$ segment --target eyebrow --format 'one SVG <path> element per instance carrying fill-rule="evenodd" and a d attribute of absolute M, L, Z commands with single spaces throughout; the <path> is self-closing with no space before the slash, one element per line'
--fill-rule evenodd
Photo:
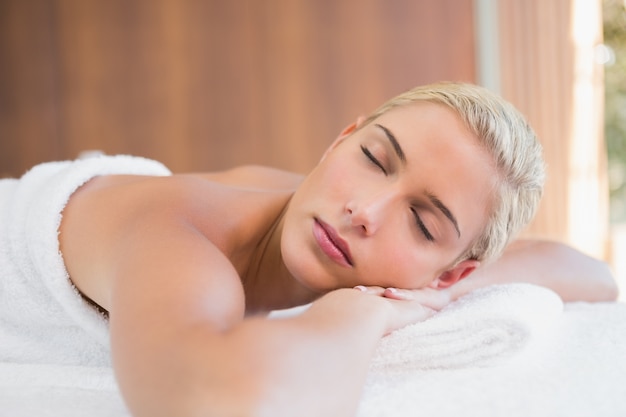
<path fill-rule="evenodd" d="M 445 217 L 449 219 L 456 231 L 459 238 L 461 237 L 460 230 L 456 218 L 444 203 L 437 197 L 433 194 L 429 192 L 425 193 L 433 205 L 443 213 Z M 395 152 L 400 160 L 404 163 L 406 163 L 406 156 L 402 148 L 392 132 L 384 126 L 379 124 L 374 125 L 379 128 L 383 131 L 390 142 Z"/>
<path fill-rule="evenodd" d="M 455 217 L 452 213 L 442 201 L 430 192 L 425 193 L 429 199 L 435 207 L 439 209 L 450 221 L 453 225 L 456 231 L 459 238 L 461 237 L 460 229 L 459 228 L 458 223 Z"/>
<path fill-rule="evenodd" d="M 390 142 L 395 152 L 402 163 L 406 163 L 406 156 L 399 143 L 392 132 L 387 128 L 379 124 L 374 125 L 379 128 L 383 131 Z"/>

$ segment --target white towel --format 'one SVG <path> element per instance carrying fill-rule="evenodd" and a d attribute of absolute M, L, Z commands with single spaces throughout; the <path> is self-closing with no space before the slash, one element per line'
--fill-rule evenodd
<path fill-rule="evenodd" d="M 382 367 L 368 375 L 356 417 L 411 417 L 418 416 L 441 417 L 552 417 L 557 416 L 580 417 L 626 417 L 626 303 L 575 303 L 565 305 L 564 313 L 527 338 L 526 348 L 511 356 L 488 366 L 473 366 L 427 369 Z M 0 364 L 0 416 L 23 417 L 38 416 L 61 417 L 129 417 L 120 395 L 115 389 L 111 368 L 14 364 Z M 486 290 L 488 295 L 503 298 L 497 302 L 504 306 L 509 299 L 508 292 Z M 532 344 L 542 345 L 541 337 L 552 340 L 532 354 L 524 354 Z M 470 309 L 471 300 L 481 303 L 480 293 L 461 300 Z M 511 287 L 514 298 L 522 296 Z M 535 299 L 526 299 L 531 309 Z M 531 290 L 523 293 L 529 296 L 533 294 Z"/>
<path fill-rule="evenodd" d="M 120 394 L 111 368 L 107 367 L 74 366 L 62 365 L 0 363 L 0 417 L 87 417 L 131 417 Z"/>
<path fill-rule="evenodd" d="M 556 320 L 562 315 L 563 303 L 557 294 L 545 288 L 534 285 L 520 284 L 495 285 L 474 291 L 452 303 L 426 321 L 407 326 L 382 339 L 372 362 L 371 372 L 392 372 L 395 368 L 400 370 L 439 369 L 492 365 L 511 356 L 529 346 L 533 340 L 545 342 L 544 333 L 550 330 Z"/>
<path fill-rule="evenodd" d="M 488 366 L 511 357 L 520 352 L 536 348 L 550 339 L 545 337 L 563 311 L 563 302 L 556 293 L 543 287 L 522 283 L 495 285 L 476 290 L 460 298 L 427 320 L 399 329 L 381 340 L 374 355 L 370 368 L 370 373 L 392 373 L 396 370 L 450 369 L 477 366 Z M 300 314 L 308 308 L 309 304 L 288 309 L 270 312 L 269 318 L 275 319 L 289 317 Z"/>
<path fill-rule="evenodd" d="M 368 375 L 357 417 L 409 417 L 418 416 L 441 417 L 529 417 L 552 417 L 557 416 L 580 417 L 626 417 L 626 303 L 571 303 L 565 305 L 564 312 L 527 341 L 528 346 L 508 358 L 493 362 L 487 366 L 473 366 L 430 369 L 417 369 L 408 365 L 405 370 L 382 367 Z"/>
<path fill-rule="evenodd" d="M 0 362 L 106 366 L 110 364 L 107 321 L 82 299 L 70 281 L 59 249 L 58 232 L 63 209 L 71 195 L 76 189 L 95 176 L 111 174 L 170 175 L 169 170 L 159 163 L 148 159 L 120 155 L 116 156 L 97 156 L 71 161 L 51 162 L 36 166 L 19 179 L 0 180 Z"/>

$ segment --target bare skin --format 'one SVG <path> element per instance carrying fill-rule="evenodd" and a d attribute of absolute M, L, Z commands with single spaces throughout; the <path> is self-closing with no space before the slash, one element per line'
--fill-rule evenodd
<path fill-rule="evenodd" d="M 336 291 L 317 302 L 314 308 L 299 318 L 277 321 L 265 321 L 253 313 L 310 302 L 321 296 L 290 282 L 279 274 L 267 275 L 277 283 L 264 297 L 257 276 L 248 280 L 249 270 L 261 271 L 266 234 L 257 232 L 276 220 L 291 193 L 279 188 L 260 192 L 235 185 L 238 175 L 275 177 L 276 173 L 258 168 L 243 168 L 239 172 L 174 178 L 106 177 L 94 179 L 74 196 L 65 213 L 61 241 L 68 269 L 78 289 L 109 312 L 114 363 L 121 387 L 133 414 L 138 416 L 181 415 L 266 415 L 292 415 L 294 403 L 298 409 L 349 415 L 353 412 L 365 374 L 366 364 L 378 339 L 393 328 L 427 317 L 431 312 L 416 302 L 410 306 L 414 313 L 404 314 L 403 323 L 390 323 L 387 303 L 373 303 L 354 290 Z M 320 388 L 331 380 L 336 371 L 349 376 L 341 383 L 353 388 L 337 398 L 332 388 Z M 202 198 L 199 189 L 211 197 L 234 201 L 228 211 Z M 326 395 L 337 400 L 325 402 L 322 409 L 311 392 L 322 394 L 327 389 Z M 227 188 L 213 181 L 221 179 L 230 184 Z M 282 390 L 290 393 L 290 401 L 284 401 Z M 320 367 L 316 358 L 324 357 L 325 366 Z M 208 222 L 208 218 L 224 218 L 219 222 Z M 112 264 L 111 257 L 121 260 Z M 300 378 L 306 374 L 316 377 Z"/>
<path fill-rule="evenodd" d="M 350 125 L 340 136 L 312 175 L 305 177 L 261 167 L 244 167 L 219 173 L 177 175 L 170 177 L 110 176 L 93 179 L 74 194 L 64 212 L 59 239 L 68 271 L 77 289 L 109 313 L 113 361 L 122 392 L 134 416 L 321 416 L 353 416 L 371 357 L 380 337 L 408 324 L 425 319 L 453 299 L 478 286 L 518 280 L 517 276 L 500 274 L 498 262 L 482 270 L 475 261 L 450 265 L 483 223 L 489 196 L 481 194 L 492 176 L 482 152 L 474 147 L 473 139 L 452 113 L 432 107 L 391 112 L 380 119 L 380 124 L 393 130 L 405 151 L 407 164 L 402 165 L 381 127 Z M 512 250 L 500 265 L 504 272 L 523 264 L 528 276 L 538 276 L 544 284 L 572 299 L 614 299 L 614 283 L 602 264 L 574 251 L 556 251 L 562 262 L 555 262 L 539 243 L 529 243 L 523 251 Z M 319 242 L 319 217 L 351 246 L 352 258 L 349 262 Z M 416 129 L 413 119 L 423 112 L 432 120 L 432 132 L 422 120 L 424 137 L 433 137 L 445 125 L 450 136 L 434 142 L 407 141 L 407 133 Z M 312 307 L 300 316 L 282 320 L 265 320 L 263 312 L 313 302 Z M 410 268 L 381 266 L 365 254 L 386 251 L 413 263 Z M 466 145 L 454 164 L 430 164 L 436 154 L 443 159 L 458 147 L 457 140 Z M 455 215 L 456 227 L 446 214 L 429 203 L 434 192 Z M 383 171 L 363 149 L 364 145 L 384 167 Z M 435 181 L 440 177 L 455 177 L 458 181 Z M 388 256 L 377 262 L 399 263 Z M 328 198 L 315 199 L 329 188 Z M 586 265 L 585 275 L 580 274 L 580 264 Z M 340 181 L 326 182 L 328 174 Z M 416 224 L 415 213 L 424 224 Z"/>

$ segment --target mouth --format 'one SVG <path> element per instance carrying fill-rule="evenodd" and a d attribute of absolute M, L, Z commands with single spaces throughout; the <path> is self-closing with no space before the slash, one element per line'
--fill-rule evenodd
<path fill-rule="evenodd" d="M 316 218 L 314 219 L 313 232 L 314 236 L 319 246 L 322 250 L 329 258 L 343 266 L 348 267 L 354 266 L 348 243 L 341 238 L 331 226 Z"/>

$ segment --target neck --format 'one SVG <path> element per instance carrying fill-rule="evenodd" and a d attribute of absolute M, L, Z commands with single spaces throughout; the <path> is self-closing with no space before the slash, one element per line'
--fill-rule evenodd
<path fill-rule="evenodd" d="M 287 203 L 253 251 L 248 269 L 242 277 L 246 298 L 246 314 L 252 314 L 274 310 L 289 308 L 309 303 L 321 295 L 313 292 L 297 282 L 286 267 L 282 259 L 281 248 L 281 238 L 285 212 L 288 207 Z"/>

